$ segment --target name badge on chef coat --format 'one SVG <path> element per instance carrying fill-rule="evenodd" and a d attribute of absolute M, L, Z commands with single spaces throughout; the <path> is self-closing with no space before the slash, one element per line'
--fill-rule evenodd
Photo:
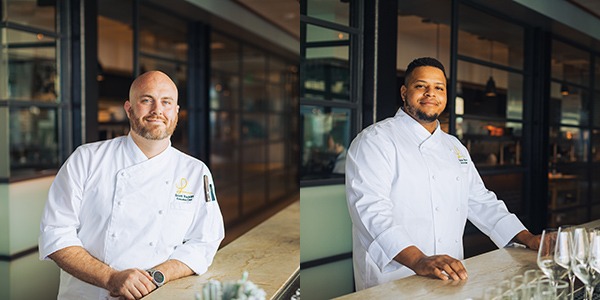
<path fill-rule="evenodd" d="M 175 196 L 176 200 L 180 201 L 189 202 L 193 200 L 194 196 L 194 194 L 186 190 L 186 188 L 188 184 L 188 182 L 186 178 L 182 178 L 177 182 L 176 186 L 177 190 L 175 194 Z"/>

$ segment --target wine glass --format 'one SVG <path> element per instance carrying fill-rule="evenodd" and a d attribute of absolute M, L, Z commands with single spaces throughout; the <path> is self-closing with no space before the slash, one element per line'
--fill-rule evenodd
<path fill-rule="evenodd" d="M 574 286 L 575 276 L 571 267 L 571 263 L 572 243 L 572 231 L 574 227 L 567 225 L 563 225 L 558 228 L 557 238 L 554 258 L 557 264 L 568 270 L 567 276 L 568 275 L 570 291 L 570 299 L 573 300 L 574 294 Z"/>
<path fill-rule="evenodd" d="M 597 271 L 592 268 L 590 264 L 590 237 L 592 237 L 593 230 L 585 228 L 578 227 L 572 230 L 572 242 L 573 250 L 571 254 L 571 267 L 574 273 L 585 286 L 586 293 L 584 300 L 592 300 L 595 285 L 600 277 Z"/>
<path fill-rule="evenodd" d="M 554 284 L 559 280 L 566 276 L 569 270 L 558 264 L 555 260 L 555 253 L 557 237 L 557 228 L 550 228 L 543 230 L 541 240 L 540 246 L 538 252 L 537 263 L 539 267 L 550 280 Z"/>

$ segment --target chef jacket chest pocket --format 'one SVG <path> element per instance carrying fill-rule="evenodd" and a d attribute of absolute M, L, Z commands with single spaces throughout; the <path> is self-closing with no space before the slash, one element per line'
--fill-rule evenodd
<path fill-rule="evenodd" d="M 182 243 L 189 228 L 193 220 L 196 208 L 193 202 L 173 201 L 170 205 L 166 217 L 164 229 L 162 233 L 163 238 L 168 246 L 174 247 Z"/>

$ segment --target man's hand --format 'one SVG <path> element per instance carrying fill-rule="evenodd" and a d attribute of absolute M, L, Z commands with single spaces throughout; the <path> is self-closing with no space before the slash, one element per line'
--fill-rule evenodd
<path fill-rule="evenodd" d="M 110 276 L 107 288 L 109 290 L 111 297 L 120 297 L 129 300 L 139 299 L 148 294 L 157 287 L 156 286 L 147 272 L 139 269 L 129 269 L 121 271 L 115 272 Z"/>
<path fill-rule="evenodd" d="M 534 235 L 528 231 L 527 230 L 523 230 L 516 235 L 514 239 L 518 242 L 523 244 L 527 246 L 529 248 L 533 250 L 538 250 L 540 245 L 541 239 L 541 235 Z"/>
<path fill-rule="evenodd" d="M 467 279 L 467 273 L 462 263 L 458 260 L 447 255 L 436 255 L 432 256 L 426 256 L 418 260 L 412 269 L 417 275 L 426 276 L 433 276 L 443 280 L 453 279 L 454 280 L 460 280 Z"/>
<path fill-rule="evenodd" d="M 453 280 L 463 280 L 468 278 L 466 270 L 463 264 L 458 260 L 447 255 L 441 255 L 427 256 L 414 246 L 410 246 L 401 251 L 394 259 L 397 261 L 413 270 L 417 275 L 435 277 L 444 280 L 452 279 Z"/>

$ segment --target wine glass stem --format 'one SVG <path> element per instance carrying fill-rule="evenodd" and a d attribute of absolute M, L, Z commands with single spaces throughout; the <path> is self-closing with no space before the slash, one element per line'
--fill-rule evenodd
<path fill-rule="evenodd" d="M 570 300 L 574 300 L 574 286 L 575 278 L 574 274 L 570 272 L 568 275 L 570 283 Z"/>
<path fill-rule="evenodd" d="M 593 297 L 594 287 L 593 285 L 587 285 L 585 286 L 586 292 L 586 300 L 592 300 Z"/>

